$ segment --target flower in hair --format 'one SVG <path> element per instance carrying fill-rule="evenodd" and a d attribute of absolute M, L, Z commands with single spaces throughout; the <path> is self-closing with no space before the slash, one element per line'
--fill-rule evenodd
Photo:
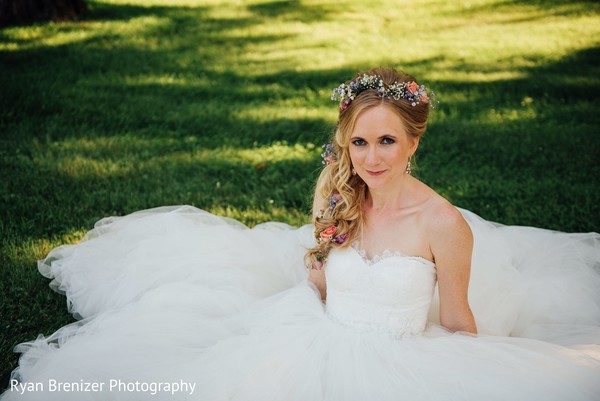
<path fill-rule="evenodd" d="M 384 98 L 397 100 L 404 99 L 410 102 L 413 107 L 421 103 L 427 103 L 432 109 L 437 102 L 433 91 L 428 91 L 424 85 L 418 85 L 415 81 L 407 82 L 395 82 L 390 85 L 384 84 L 383 80 L 380 76 L 376 75 L 363 74 L 362 76 L 358 75 L 354 80 L 347 84 L 343 83 L 333 90 L 331 99 L 340 101 L 340 110 L 345 110 L 358 95 L 365 90 L 371 89 L 376 90 L 380 97 Z"/>
<path fill-rule="evenodd" d="M 337 230 L 336 226 L 333 225 L 329 227 L 320 232 L 319 237 L 321 242 L 329 242 L 333 237 Z"/>
<path fill-rule="evenodd" d="M 414 82 L 411 82 L 406 85 L 406 89 L 409 93 L 413 95 L 418 93 L 418 90 L 419 88 L 416 82 L 412 81 Z"/>
<path fill-rule="evenodd" d="M 322 147 L 325 150 L 320 154 L 323 159 L 322 163 L 326 165 L 328 165 L 337 160 L 334 145 L 331 143 L 326 143 L 328 144 L 323 144 Z"/>
<path fill-rule="evenodd" d="M 338 236 L 335 236 L 338 228 L 334 225 L 333 225 L 323 230 L 318 234 L 317 238 L 320 243 L 326 243 L 330 242 L 338 244 L 343 244 L 347 240 L 348 236 L 347 234 L 342 234 Z"/>
<path fill-rule="evenodd" d="M 329 199 L 329 207 L 332 209 L 334 209 L 339 201 L 342 200 L 342 196 L 338 193 L 334 193 Z"/>
<path fill-rule="evenodd" d="M 335 237 L 332 238 L 331 242 L 339 244 L 343 244 L 347 239 L 348 238 L 347 234 L 342 234 L 342 235 Z"/>

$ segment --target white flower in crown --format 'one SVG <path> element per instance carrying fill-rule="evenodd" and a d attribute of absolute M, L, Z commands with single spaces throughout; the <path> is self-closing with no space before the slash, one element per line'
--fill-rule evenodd
<path fill-rule="evenodd" d="M 405 99 L 410 102 L 413 107 L 420 103 L 427 103 L 433 109 L 438 102 L 435 99 L 435 95 L 433 91 L 428 91 L 424 85 L 418 85 L 415 81 L 407 82 L 396 82 L 386 86 L 380 76 L 364 74 L 354 79 L 348 84 L 343 83 L 333 90 L 331 100 L 340 101 L 340 109 L 345 110 L 356 97 L 362 92 L 369 89 L 376 90 L 381 97 L 390 98 L 397 100 Z"/>

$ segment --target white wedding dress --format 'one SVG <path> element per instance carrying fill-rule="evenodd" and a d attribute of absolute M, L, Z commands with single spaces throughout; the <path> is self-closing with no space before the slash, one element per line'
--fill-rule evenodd
<path fill-rule="evenodd" d="M 310 224 L 298 229 L 279 223 L 268 223 L 249 229 L 234 220 L 221 218 L 191 207 L 174 207 L 141 211 L 128 216 L 101 220 L 80 244 L 58 247 L 39 266 L 41 273 L 53 279 L 51 287 L 66 294 L 70 310 L 81 320 L 50 335 L 16 347 L 23 355 L 12 379 L 20 385 L 6 391 L 1 400 L 287 400 L 596 400 L 600 399 L 600 236 L 596 234 L 568 234 L 532 228 L 500 226 L 488 222 L 467 211 L 461 211 L 474 231 L 475 243 L 469 298 L 481 334 L 449 333 L 437 323 L 436 266 L 428 260 L 391 251 L 370 260 L 354 247 L 332 250 L 326 267 L 327 305 L 307 281 L 302 256 L 314 240 Z M 71 383 L 71 389 L 51 389 L 49 384 Z M 102 385 L 101 391 L 93 391 L 86 383 Z"/>

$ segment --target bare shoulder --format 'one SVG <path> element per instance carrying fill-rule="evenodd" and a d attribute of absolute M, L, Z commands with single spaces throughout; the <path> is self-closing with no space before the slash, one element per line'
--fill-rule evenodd
<path fill-rule="evenodd" d="M 457 208 L 444 198 L 441 196 L 436 194 L 436 196 L 428 202 L 426 213 L 426 220 L 430 229 L 436 232 L 443 232 L 448 230 L 452 231 L 468 226 L 462 215 Z"/>
<path fill-rule="evenodd" d="M 455 254 L 463 251 L 470 254 L 472 247 L 473 240 L 471 231 L 469 226 L 458 209 L 448 201 L 437 193 L 428 203 L 425 213 L 425 220 L 430 244 L 430 248 L 434 258 L 438 260 L 448 252 Z"/>

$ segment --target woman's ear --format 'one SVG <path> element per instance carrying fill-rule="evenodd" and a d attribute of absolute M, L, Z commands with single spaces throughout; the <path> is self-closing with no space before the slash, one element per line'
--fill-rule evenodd
<path fill-rule="evenodd" d="M 412 137 L 412 144 L 410 148 L 410 153 L 411 157 L 414 156 L 419 145 L 420 139 L 420 137 Z"/>

